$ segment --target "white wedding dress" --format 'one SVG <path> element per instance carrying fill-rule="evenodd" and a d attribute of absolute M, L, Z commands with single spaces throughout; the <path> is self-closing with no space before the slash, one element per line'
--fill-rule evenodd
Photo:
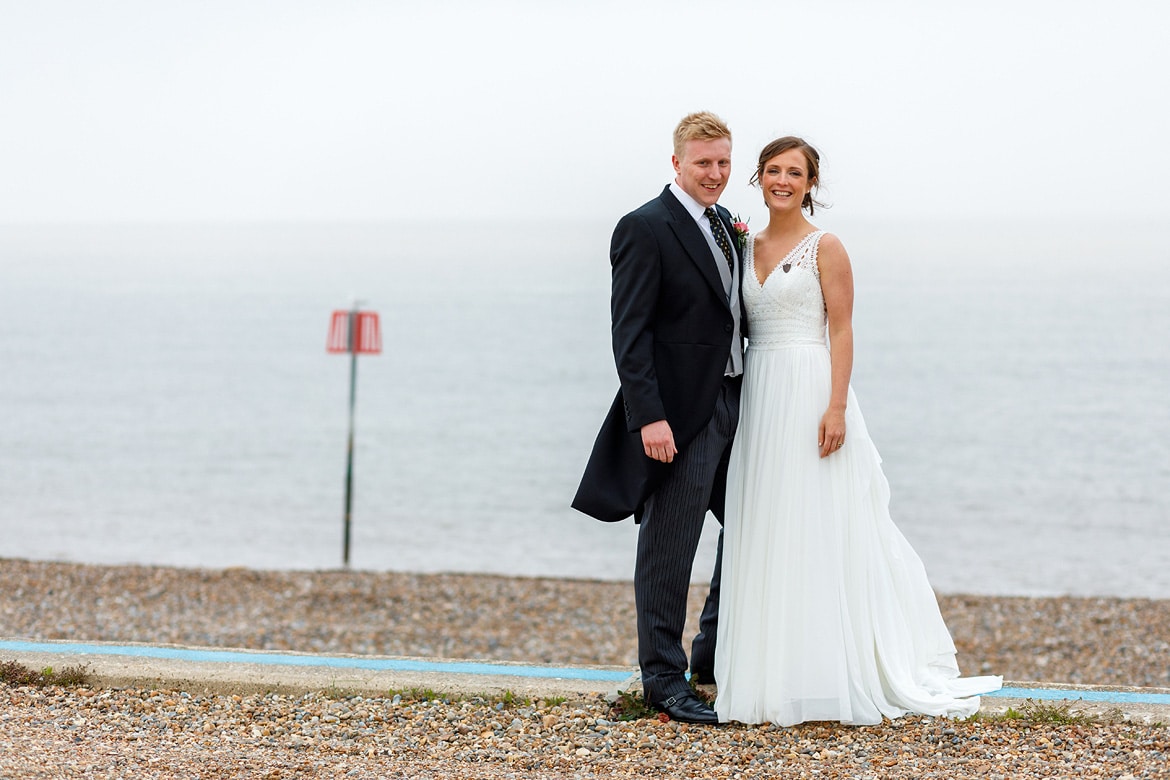
<path fill-rule="evenodd" d="M 728 474 L 723 567 L 715 672 L 718 691 L 715 707 L 721 721 L 790 725 L 811 720 L 871 724 L 910 713 L 964 717 L 978 711 L 978 694 L 1000 689 L 1002 677 L 959 678 L 955 649 L 920 560 L 889 517 L 889 487 L 852 390 L 848 391 L 845 445 L 825 459 L 819 458 L 818 427 L 830 399 L 831 381 L 825 310 L 817 265 L 820 231 L 807 235 L 783 262 L 792 264 L 786 273 L 780 265 L 761 285 L 756 274 L 752 241 L 745 255 L 742 295 L 750 330 L 739 421 Z"/>

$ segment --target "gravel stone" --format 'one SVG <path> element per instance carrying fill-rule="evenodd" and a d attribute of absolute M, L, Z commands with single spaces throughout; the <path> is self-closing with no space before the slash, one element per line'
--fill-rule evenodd
<path fill-rule="evenodd" d="M 176 690 L 0 687 L 0 778 L 460 778 L 494 780 L 509 778 L 948 778 L 1170 778 L 1170 732 L 1165 725 L 1111 722 L 1039 723 L 1027 720 L 905 718 L 866 728 L 818 723 L 784 729 L 773 726 L 695 726 L 652 718 L 624 722 L 604 698 L 561 702 L 417 699 L 398 693 L 337 698 L 326 695 L 206 695 Z M 87 565 L 0 559 L 0 635 L 7 638 L 124 641 L 257 649 L 467 658 L 564 664 L 636 665 L 636 639 L 632 586 L 618 582 L 343 571 L 277 572 Z M 967 674 L 998 673 L 1012 680 L 1170 687 L 1170 600 L 1098 598 L 1042 598 L 942 595 L 939 599 Z M 690 631 L 695 627 L 704 591 L 698 585 L 691 592 Z"/>

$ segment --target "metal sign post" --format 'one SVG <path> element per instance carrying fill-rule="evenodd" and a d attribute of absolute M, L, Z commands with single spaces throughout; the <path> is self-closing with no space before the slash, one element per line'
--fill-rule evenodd
<path fill-rule="evenodd" d="M 343 530 L 343 566 L 348 567 L 350 550 L 354 438 L 354 426 L 356 394 L 357 357 L 359 353 L 376 354 L 381 353 L 381 339 L 378 314 L 374 312 L 364 312 L 357 309 L 360 302 L 356 302 L 350 311 L 333 311 L 326 350 L 330 353 L 349 353 L 351 357 L 348 428 L 347 457 Z"/>

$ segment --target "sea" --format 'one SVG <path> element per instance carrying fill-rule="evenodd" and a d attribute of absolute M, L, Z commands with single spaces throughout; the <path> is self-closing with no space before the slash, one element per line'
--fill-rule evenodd
<path fill-rule="evenodd" d="M 0 559 L 307 570 L 341 568 L 351 359 L 325 351 L 331 312 L 354 307 L 379 314 L 383 352 L 356 359 L 351 566 L 356 569 L 625 580 L 632 578 L 637 527 L 630 521 L 603 525 L 568 507 L 596 432 L 617 387 L 609 340 L 609 222 L 517 223 L 0 225 Z M 892 487 L 892 516 L 923 559 L 935 589 L 946 593 L 1170 597 L 1170 223 L 844 221 L 831 218 L 821 225 L 842 236 L 856 273 L 854 389 Z M 709 518 L 692 576 L 697 583 L 710 577 L 717 525 Z"/>

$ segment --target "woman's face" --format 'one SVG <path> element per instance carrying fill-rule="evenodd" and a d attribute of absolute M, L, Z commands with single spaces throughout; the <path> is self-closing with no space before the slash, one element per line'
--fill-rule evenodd
<path fill-rule="evenodd" d="M 800 149 L 789 149 L 765 161 L 759 180 L 766 206 L 771 210 L 781 210 L 800 209 L 806 195 L 816 183 L 809 180 L 807 159 Z"/>

